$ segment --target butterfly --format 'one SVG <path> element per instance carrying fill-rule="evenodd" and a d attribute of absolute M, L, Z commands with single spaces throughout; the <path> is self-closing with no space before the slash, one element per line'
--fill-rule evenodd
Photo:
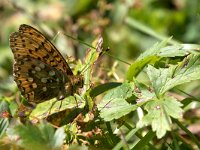
<path fill-rule="evenodd" d="M 53 44 L 40 32 L 36 29 L 26 24 L 22 24 L 19 28 L 19 32 L 15 32 L 10 35 L 10 47 L 13 53 L 15 62 L 14 63 L 14 67 L 13 71 L 14 79 L 21 93 L 25 98 L 28 102 L 36 104 L 49 100 L 56 97 L 59 100 L 63 99 L 68 96 L 73 95 L 79 88 L 83 87 L 83 79 L 82 75 L 74 75 L 72 71 L 67 63 L 61 54 Z"/>

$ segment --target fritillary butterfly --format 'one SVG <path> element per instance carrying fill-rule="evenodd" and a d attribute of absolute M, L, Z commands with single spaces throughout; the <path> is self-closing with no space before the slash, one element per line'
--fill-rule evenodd
<path fill-rule="evenodd" d="M 15 62 L 14 65 L 14 79 L 21 93 L 27 100 L 29 102 L 36 104 L 56 97 L 59 100 L 74 94 L 77 90 L 79 88 L 83 86 L 83 77 L 80 75 L 74 75 L 69 66 L 61 54 L 51 42 L 40 32 L 36 29 L 28 25 L 22 24 L 19 28 L 19 32 L 15 32 L 10 35 L 10 46 L 14 55 Z"/>

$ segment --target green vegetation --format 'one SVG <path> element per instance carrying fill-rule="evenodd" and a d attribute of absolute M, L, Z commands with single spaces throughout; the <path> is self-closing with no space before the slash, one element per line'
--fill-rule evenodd
<path fill-rule="evenodd" d="M 4 0 L 0 2 L 1 9 L 0 57 L 0 149 L 17 149 L 40 150 L 53 149 L 132 149 L 136 150 L 147 149 L 200 149 L 199 134 L 200 120 L 199 122 L 200 96 L 200 55 L 199 51 L 200 33 L 199 22 L 200 4 L 198 0 L 189 1 L 171 0 L 160 1 L 156 0 L 141 0 L 109 1 L 104 0 L 98 1 L 87 0 L 83 1 L 58 0 L 40 1 L 12 0 L 8 1 Z M 12 67 L 14 61 L 12 52 L 9 47 L 9 37 L 12 32 L 16 32 L 20 24 L 27 24 L 36 28 L 44 34 L 60 51 L 68 63 L 74 74 L 81 74 L 84 78 L 84 87 L 71 96 L 59 101 L 55 98 L 38 104 L 34 107 L 28 103 L 21 95 L 13 79 Z M 101 46 L 101 35 L 104 41 Z"/>

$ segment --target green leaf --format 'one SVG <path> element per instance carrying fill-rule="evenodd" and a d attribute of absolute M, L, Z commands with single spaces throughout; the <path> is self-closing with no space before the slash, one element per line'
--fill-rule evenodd
<path fill-rule="evenodd" d="M 152 131 L 150 131 L 143 137 L 142 138 L 133 148 L 130 149 L 133 150 L 138 150 L 146 148 L 144 147 L 147 146 L 149 142 L 150 143 L 151 140 L 155 137 L 155 133 Z"/>
<path fill-rule="evenodd" d="M 147 64 L 153 64 L 160 59 L 159 57 L 155 56 L 150 56 L 148 57 L 147 57 L 138 61 L 134 62 L 129 68 L 126 75 L 126 79 L 130 81 L 132 81 L 134 77 L 136 77 L 143 69 Z"/>
<path fill-rule="evenodd" d="M 184 48 L 183 45 L 179 44 L 180 45 L 169 46 L 162 48 L 161 48 L 159 53 L 158 56 L 165 57 L 169 57 L 184 56 L 188 54 L 188 53 L 187 49 L 182 49 Z"/>
<path fill-rule="evenodd" d="M 13 128 L 10 128 L 11 134 L 13 136 L 12 132 L 13 133 L 21 138 L 19 139 L 18 144 L 18 145 L 26 149 L 33 150 L 49 149 L 50 150 L 59 150 L 61 147 L 64 141 L 65 136 L 64 129 L 62 128 L 57 129 L 57 130 L 55 133 L 53 128 L 50 124 L 44 123 L 42 123 L 36 126 L 36 125 L 27 124 L 26 126 L 24 125 L 18 125 Z"/>
<path fill-rule="evenodd" d="M 128 79 L 126 80 L 132 81 L 134 77 L 136 77 L 142 70 L 147 64 L 153 64 L 158 61 L 161 57 L 158 56 L 158 55 L 160 52 L 161 48 L 163 48 L 168 42 L 172 38 L 168 38 L 170 39 L 167 39 L 159 43 L 154 44 L 151 48 L 147 50 L 139 56 L 137 60 L 130 66 L 127 72 L 126 78 Z"/>
<path fill-rule="evenodd" d="M 195 80 L 200 79 L 200 62 L 199 60 L 200 56 L 199 54 L 197 55 L 192 54 L 187 57 L 178 65 L 173 65 L 168 68 L 162 69 L 164 68 L 157 69 L 150 65 L 147 68 L 147 73 L 154 89 L 157 96 L 163 95 L 165 92 L 174 87 L 181 84 L 189 82 L 193 80 Z"/>
<path fill-rule="evenodd" d="M 49 112 L 50 110 L 50 114 L 48 115 L 53 114 L 59 112 L 63 110 L 76 108 L 77 106 L 77 102 L 79 108 L 83 108 L 85 106 L 85 102 L 84 100 L 79 98 L 77 99 L 76 99 L 72 96 L 70 96 L 62 100 L 59 100 L 59 101 L 55 98 L 48 101 L 46 101 L 37 105 L 37 107 L 32 111 L 30 116 L 33 116 L 39 118 L 37 119 L 45 118 L 46 116 Z"/>
<path fill-rule="evenodd" d="M 199 53 L 199 49 L 200 45 L 194 44 L 175 44 L 177 45 L 169 46 L 161 48 L 159 53 L 158 56 L 165 57 L 169 57 L 184 56 L 188 55 L 190 53 L 197 54 Z"/>
<path fill-rule="evenodd" d="M 165 93 L 168 90 L 178 85 L 189 82 L 193 80 L 195 80 L 200 79 L 200 55 L 195 55 L 191 54 L 186 58 L 184 60 L 177 68 L 171 68 L 174 70 L 174 74 L 171 78 L 165 85 L 162 89 L 161 93 Z"/>
<path fill-rule="evenodd" d="M 121 98 L 113 98 L 115 99 L 110 99 L 110 103 L 109 101 L 106 105 L 104 102 L 104 105 L 99 105 L 98 108 L 100 112 L 100 116 L 106 121 L 110 121 L 114 119 L 117 119 L 131 112 L 132 111 L 133 111 L 137 108 L 139 107 L 135 105 L 132 105 L 126 102 L 125 99 Z"/>
<path fill-rule="evenodd" d="M 0 103 L 0 113 L 5 112 L 3 111 L 8 111 L 9 110 L 9 106 L 7 101 L 3 98 L 1 98 Z"/>
<path fill-rule="evenodd" d="M 90 87 L 90 83 L 92 76 L 91 77 L 92 72 L 92 68 L 95 63 L 99 57 L 99 56 L 101 52 L 102 51 L 97 51 L 99 50 L 95 48 L 99 46 L 100 46 L 100 48 L 102 43 L 98 43 L 101 37 L 100 38 L 94 41 L 92 45 L 92 47 L 90 47 L 90 50 L 89 48 L 85 58 L 85 62 L 84 71 L 85 69 L 84 76 L 84 84 L 85 84 L 84 88 L 86 92 Z"/>
<path fill-rule="evenodd" d="M 117 119 L 123 116 L 136 109 L 139 106 L 129 104 L 126 100 L 126 99 L 131 97 L 133 95 L 133 91 L 134 85 L 133 83 L 123 83 L 122 85 L 115 88 L 109 91 L 104 97 L 101 102 L 97 105 L 99 112 L 100 110 L 100 115 L 105 121 L 109 121 L 115 119 Z"/>
<path fill-rule="evenodd" d="M 144 84 L 141 83 L 136 80 L 134 80 L 135 86 L 134 91 L 134 95 L 138 98 L 136 99 L 137 103 L 144 102 L 146 102 L 150 100 L 155 97 L 155 95 L 154 91 L 149 88 L 149 87 Z"/>
<path fill-rule="evenodd" d="M 178 44 L 171 46 L 166 46 L 166 44 L 172 39 L 170 38 L 167 39 L 162 41 L 162 42 L 154 44 L 151 48 L 147 50 L 138 57 L 138 58 L 129 68 L 126 76 L 127 80 L 132 81 L 134 77 L 136 77 L 142 70 L 147 64 L 153 64 L 158 61 L 163 57 L 170 57 L 185 56 L 189 54 L 187 53 L 199 53 L 198 51 L 199 45 L 193 44 Z"/>
<path fill-rule="evenodd" d="M 91 97 L 95 97 L 104 92 L 116 87 L 121 85 L 121 83 L 113 82 L 108 82 L 110 83 L 101 84 L 95 87 L 90 91 L 90 95 Z"/>
<path fill-rule="evenodd" d="M 57 129 L 54 135 L 53 139 L 53 143 L 52 146 L 53 144 L 55 148 L 58 149 L 61 147 L 66 136 L 64 129 L 64 127 L 61 127 Z"/>
<path fill-rule="evenodd" d="M 155 56 L 159 54 L 160 54 L 160 50 L 166 46 L 167 44 L 171 39 L 172 38 L 167 38 L 169 39 L 164 40 L 159 43 L 154 44 L 151 48 L 142 53 L 137 59 L 137 61 L 142 60 L 146 58 L 151 56 Z"/>
<path fill-rule="evenodd" d="M 178 118 L 182 117 L 183 110 L 181 108 L 182 104 L 172 97 L 163 97 L 165 98 L 153 100 L 146 103 L 145 108 L 145 109 L 148 113 L 138 122 L 137 127 L 141 127 L 140 128 L 144 126 L 150 125 L 152 126 L 152 130 L 157 132 L 156 133 L 157 137 L 160 138 L 164 136 L 166 132 L 167 131 L 171 130 L 170 128 L 171 122 L 171 118 L 169 117 Z"/>
<path fill-rule="evenodd" d="M 164 68 L 157 69 L 150 65 L 148 65 L 147 69 L 147 73 L 151 82 L 152 86 L 154 89 L 155 93 L 157 96 L 158 98 L 161 92 L 161 89 L 165 86 L 168 81 L 169 81 L 173 74 L 173 69 L 162 69 Z"/>
<path fill-rule="evenodd" d="M 113 89 L 108 91 L 108 93 L 104 96 L 103 100 L 111 99 L 115 98 L 119 98 L 126 99 L 132 96 L 133 93 L 134 83 L 132 83 L 124 82 L 124 83 L 117 87 Z"/>

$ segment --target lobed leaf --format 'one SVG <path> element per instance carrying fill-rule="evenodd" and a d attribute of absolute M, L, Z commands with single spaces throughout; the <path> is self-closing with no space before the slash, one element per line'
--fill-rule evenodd
<path fill-rule="evenodd" d="M 171 130 L 170 126 L 172 122 L 170 117 L 177 118 L 183 117 L 182 116 L 183 111 L 181 108 L 182 104 L 172 97 L 167 97 L 167 96 L 160 99 L 158 99 L 150 101 L 145 105 L 145 109 L 148 113 L 137 123 L 137 127 L 141 127 L 140 128 L 144 126 L 150 125 L 152 126 L 152 130 L 156 132 L 157 137 L 159 138 L 163 137 L 166 133 L 167 131 Z"/>
<path fill-rule="evenodd" d="M 114 119 L 117 119 L 129 113 L 134 110 L 139 106 L 135 105 L 132 105 L 127 102 L 126 99 L 131 97 L 132 95 L 133 97 L 133 92 L 134 84 L 132 83 L 123 83 L 123 84 L 111 90 L 104 96 L 102 100 L 98 105 L 98 109 L 100 112 L 100 116 L 106 121 L 110 121 Z"/>
<path fill-rule="evenodd" d="M 163 68 L 157 69 L 150 65 L 148 65 L 147 69 L 147 73 L 154 89 L 157 96 L 163 95 L 165 92 L 174 87 L 181 84 L 189 82 L 193 80 L 195 80 L 200 79 L 200 63 L 199 58 L 200 60 L 200 55 L 198 54 L 196 55 L 192 54 L 187 57 L 178 65 L 173 65 L 168 68 Z"/>

